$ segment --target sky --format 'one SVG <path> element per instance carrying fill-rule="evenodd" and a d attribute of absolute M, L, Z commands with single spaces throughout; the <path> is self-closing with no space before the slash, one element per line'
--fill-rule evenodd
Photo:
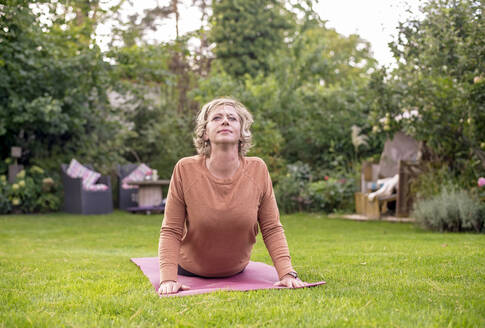
<path fill-rule="evenodd" d="M 319 0 L 315 7 L 321 18 L 327 21 L 326 26 L 334 29 L 341 34 L 347 35 L 355 33 L 370 42 L 374 56 L 378 61 L 379 65 L 389 66 L 395 63 L 387 44 L 393 40 L 398 22 L 417 15 L 419 7 L 423 4 L 424 0 Z M 182 4 L 179 27 L 181 34 L 196 30 L 200 27 L 200 14 L 197 8 Z M 148 36 L 154 43 L 156 40 L 165 41 L 175 38 L 175 24 L 167 20 L 157 32 Z M 167 4 L 169 0 L 137 0 L 135 8 L 131 7 L 125 10 L 126 14 L 131 14 L 135 12 L 142 13 L 144 9 L 154 7 L 158 4 L 162 6 Z M 110 29 L 110 25 L 100 25 L 97 31 L 99 43 L 102 49 L 106 49 L 107 45 L 105 41 Z"/>

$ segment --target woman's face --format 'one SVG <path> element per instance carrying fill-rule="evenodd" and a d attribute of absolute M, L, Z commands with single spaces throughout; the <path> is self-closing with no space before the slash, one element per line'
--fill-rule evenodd
<path fill-rule="evenodd" d="M 241 134 L 241 125 L 239 116 L 233 106 L 227 105 L 222 105 L 215 108 L 209 115 L 204 138 L 205 140 L 209 140 L 212 145 L 217 144 L 238 144 Z"/>

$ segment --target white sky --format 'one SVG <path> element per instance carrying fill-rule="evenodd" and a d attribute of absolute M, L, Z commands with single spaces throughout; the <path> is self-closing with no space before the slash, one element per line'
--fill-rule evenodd
<path fill-rule="evenodd" d="M 354 33 L 358 34 L 371 43 L 374 56 L 378 61 L 380 65 L 388 65 L 394 62 L 390 51 L 388 45 L 396 34 L 396 30 L 399 21 L 403 21 L 407 18 L 416 16 L 419 8 L 425 1 L 422 0 L 332 0 L 320 0 L 315 8 L 321 18 L 328 21 L 325 26 L 335 28 L 340 34 L 347 35 Z M 413 14 L 406 11 L 410 9 Z"/>
<path fill-rule="evenodd" d="M 396 34 L 396 28 L 399 22 L 418 13 L 419 6 L 423 4 L 424 0 L 319 0 L 315 7 L 321 18 L 328 21 L 326 26 L 332 28 L 344 35 L 356 33 L 371 43 L 374 56 L 378 61 L 380 65 L 390 66 L 394 61 L 387 45 Z M 197 8 L 188 7 L 189 1 L 185 1 L 188 5 L 182 6 L 179 26 L 181 34 L 198 29 L 200 25 L 200 14 Z M 158 31 L 149 36 L 152 40 L 169 40 L 175 38 L 175 24 L 168 19 L 164 24 L 160 26 Z M 153 8 L 158 4 L 163 6 L 167 4 L 169 0 L 136 0 L 136 9 L 131 8 L 126 14 L 132 14 L 134 10 L 141 14 L 145 8 Z M 97 29 L 98 41 L 102 49 L 106 50 L 106 43 L 103 39 L 109 32 L 109 26 L 103 25 Z M 411 9 L 412 14 L 406 10 Z"/>

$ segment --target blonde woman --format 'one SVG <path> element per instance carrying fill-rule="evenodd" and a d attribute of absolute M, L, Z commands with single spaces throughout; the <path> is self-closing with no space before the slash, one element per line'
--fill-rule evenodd
<path fill-rule="evenodd" d="M 293 288 L 305 286 L 292 267 L 287 243 L 281 223 L 270 177 L 265 163 L 257 157 L 244 157 L 251 145 L 251 136 L 250 127 L 253 122 L 252 116 L 242 103 L 230 98 L 218 98 L 204 105 L 197 116 L 194 141 L 198 155 L 181 159 L 175 166 L 168 191 L 164 220 L 161 228 L 159 248 L 160 272 L 160 282 L 159 293 L 164 294 L 174 293 L 191 288 L 177 283 L 177 274 L 204 277 L 228 277 L 242 272 L 249 262 L 252 248 L 255 242 L 259 227 L 268 250 L 280 279 L 275 285 Z"/>

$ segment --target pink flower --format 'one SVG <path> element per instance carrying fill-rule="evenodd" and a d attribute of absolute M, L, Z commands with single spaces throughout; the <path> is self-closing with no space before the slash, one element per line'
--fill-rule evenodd
<path fill-rule="evenodd" d="M 346 179 L 341 179 L 338 181 L 342 184 L 346 182 Z"/>
<path fill-rule="evenodd" d="M 152 170 L 148 170 L 145 175 L 152 175 L 153 171 L 152 173 Z"/>
<path fill-rule="evenodd" d="M 324 179 L 326 181 L 330 180 L 329 179 L 329 176 L 325 176 Z"/>
<path fill-rule="evenodd" d="M 485 186 L 485 179 L 484 177 L 480 177 L 478 180 L 478 186 L 481 187 Z"/>

